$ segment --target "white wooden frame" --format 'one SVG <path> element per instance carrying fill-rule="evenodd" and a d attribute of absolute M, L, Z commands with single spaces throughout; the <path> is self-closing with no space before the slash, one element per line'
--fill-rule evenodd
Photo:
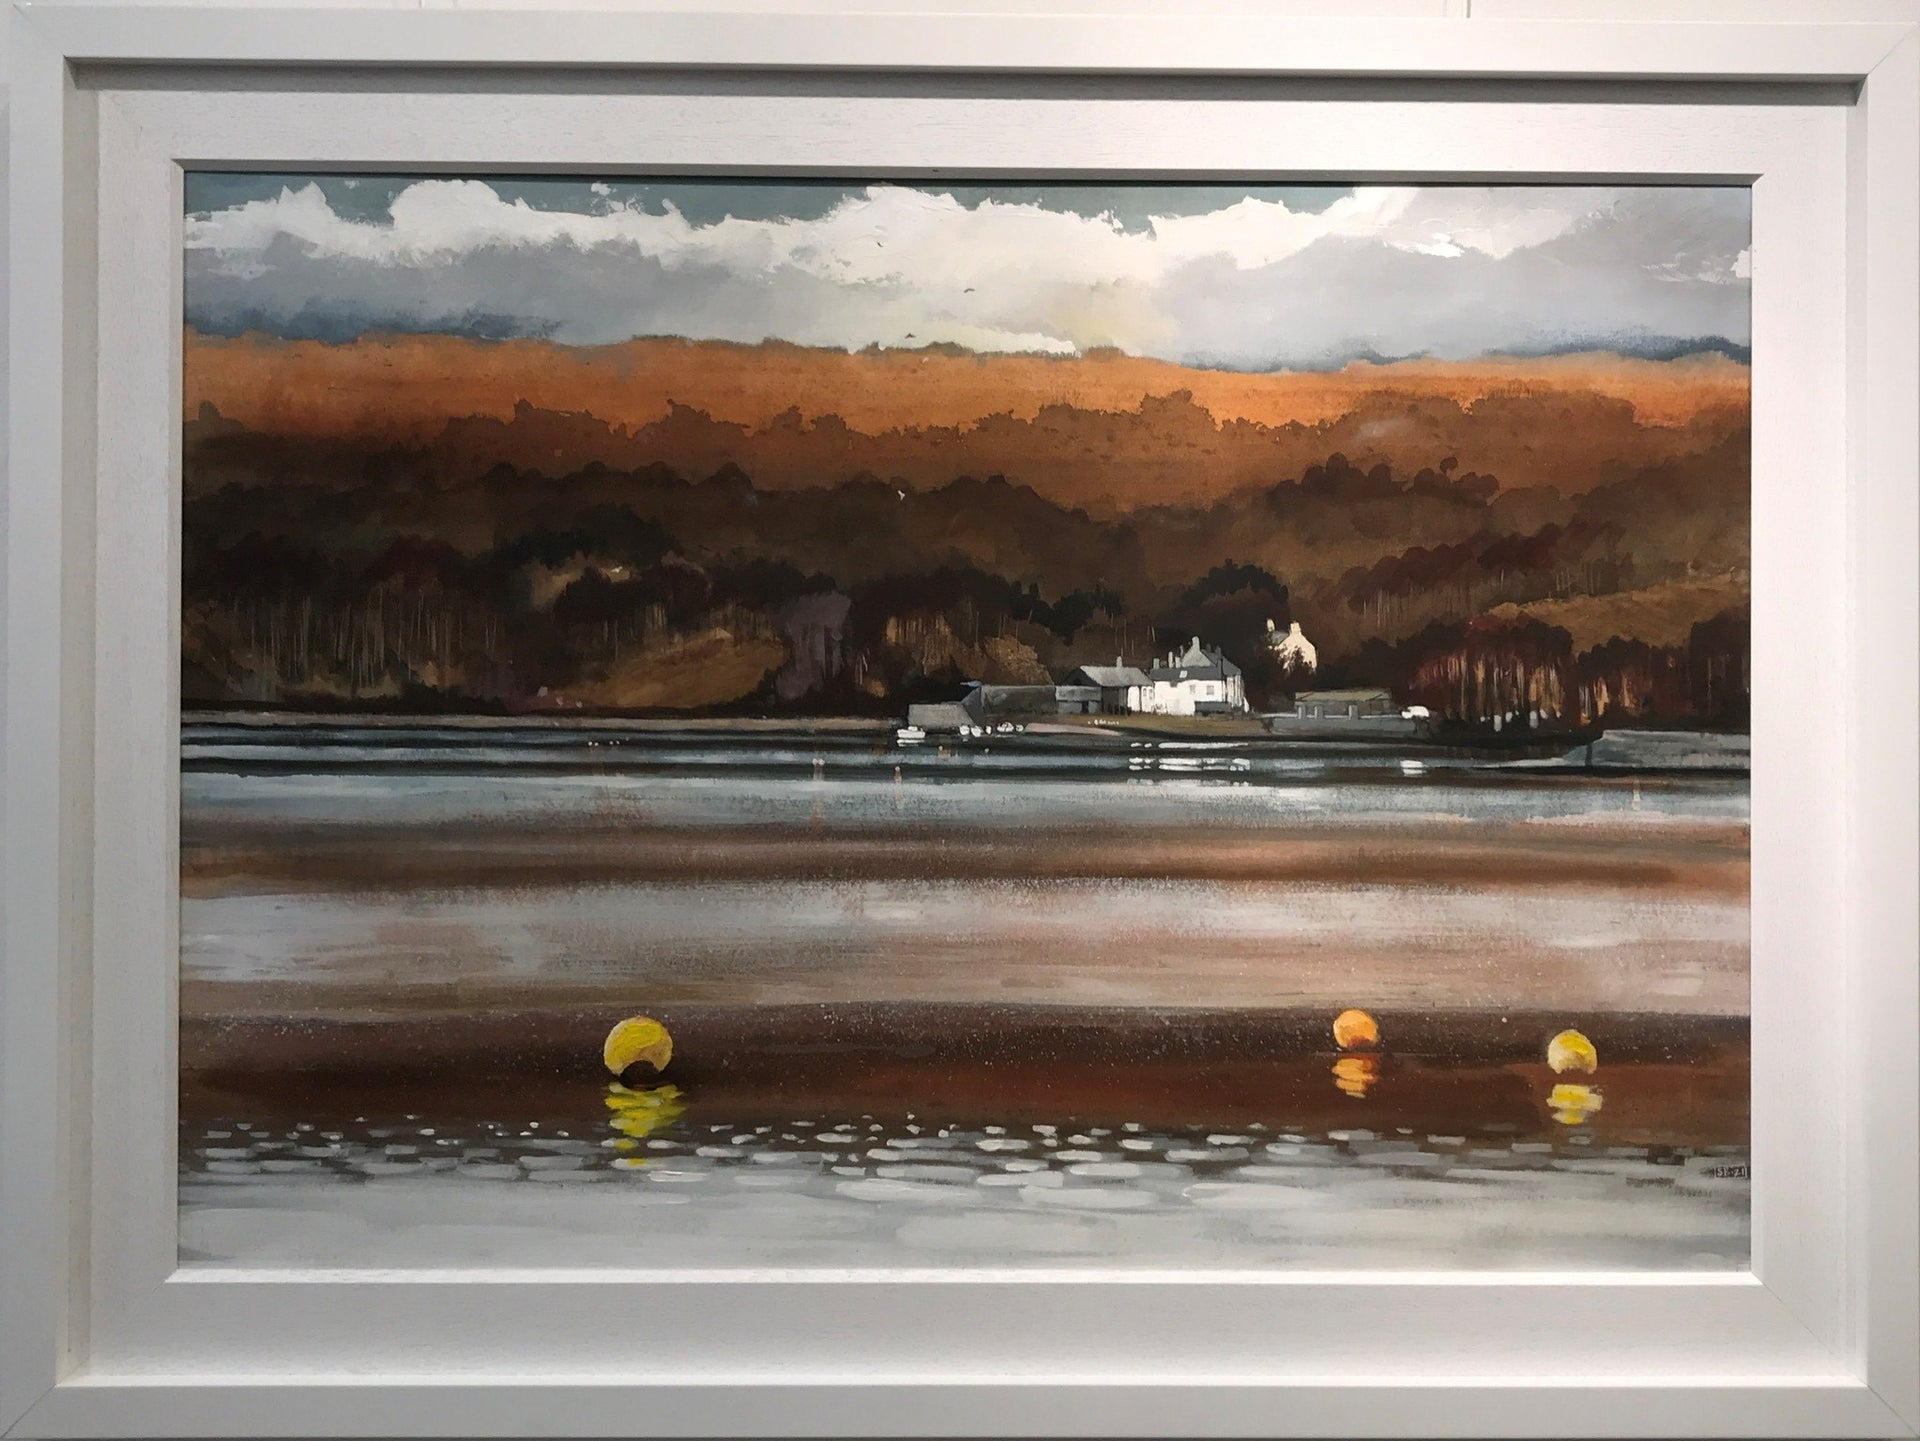
<path fill-rule="evenodd" d="M 114 4 L 14 12 L 6 599 L 5 949 L 0 980 L 0 1431 L 7 1435 L 1246 1434 L 1913 1435 L 1920 1426 L 1920 1236 L 1915 733 L 1920 706 L 1920 420 L 1920 38 L 1904 24 L 1670 25 L 1439 21 L 179 10 Z M 1784 626 L 1816 625 L 1850 706 L 1821 720 L 1756 707 L 1756 1270 L 1744 1277 L 779 1274 L 171 1275 L 172 1055 L 173 707 L 177 652 L 178 164 L 405 165 L 407 154 L 447 168 L 812 169 L 1272 173 L 1269 120 L 1381 116 L 1412 93 L 1448 145 L 1402 142 L 1377 121 L 1325 128 L 1287 172 L 1363 178 L 1443 172 L 1499 177 L 1752 179 L 1756 188 L 1756 690 L 1780 695 Z M 657 1377 L 623 1376 L 619 1324 L 668 1309 L 686 1338 Z M 1132 133 L 1101 139 L 1088 108 L 1121 89 L 1138 112 Z M 1631 86 L 1638 102 L 1589 132 L 1572 123 Z M 975 119 L 1010 96 L 1037 125 Z M 326 66 L 364 88 L 345 115 Z M 642 115 L 650 149 L 609 138 Z M 860 115 L 902 121 L 878 139 Z"/>

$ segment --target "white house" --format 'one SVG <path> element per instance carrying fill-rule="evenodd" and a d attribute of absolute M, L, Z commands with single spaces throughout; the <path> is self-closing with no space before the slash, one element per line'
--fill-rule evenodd
<path fill-rule="evenodd" d="M 1217 650 L 1207 650 L 1196 635 L 1184 653 L 1169 653 L 1164 664 L 1155 665 L 1147 674 L 1152 684 L 1144 709 L 1152 713 L 1171 715 L 1194 715 L 1240 713 L 1248 710 L 1241 669 Z"/>
<path fill-rule="evenodd" d="M 1280 634 L 1270 618 L 1267 623 L 1267 643 L 1283 673 L 1289 675 L 1310 675 L 1317 670 L 1317 650 L 1305 636 L 1299 622 L 1291 622 L 1285 635 Z"/>

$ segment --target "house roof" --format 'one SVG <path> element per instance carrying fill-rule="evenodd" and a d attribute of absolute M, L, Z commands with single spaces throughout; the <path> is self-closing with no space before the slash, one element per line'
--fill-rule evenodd
<path fill-rule="evenodd" d="M 974 693 L 980 696 L 986 715 L 1050 712 L 1056 702 L 1056 690 L 1052 684 L 994 684 L 979 686 Z"/>
<path fill-rule="evenodd" d="M 1171 665 L 1156 665 L 1150 672 L 1151 680 L 1175 682 L 1181 680 L 1222 680 L 1240 676 L 1241 669 L 1217 650 L 1206 650 L 1196 638 L 1187 650 Z"/>
<path fill-rule="evenodd" d="M 908 704 L 906 716 L 908 724 L 942 727 L 977 721 L 976 717 L 963 701 L 947 702 L 918 702 Z"/>
<path fill-rule="evenodd" d="M 1085 677 L 1088 684 L 1106 688 L 1119 688 L 1133 686 L 1144 686 L 1150 684 L 1150 677 L 1139 668 L 1131 666 L 1103 666 L 1078 666 L 1073 675 Z"/>

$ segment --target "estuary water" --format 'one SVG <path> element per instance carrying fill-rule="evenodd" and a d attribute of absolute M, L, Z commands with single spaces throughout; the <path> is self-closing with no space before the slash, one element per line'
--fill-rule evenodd
<path fill-rule="evenodd" d="M 216 1266 L 970 1266 L 1725 1269 L 1747 1263 L 1747 790 L 1743 777 L 1547 773 L 1429 750 L 1232 740 L 1032 735 L 913 745 L 860 729 L 675 728 L 628 724 L 291 724 L 226 719 L 183 728 L 181 1242 L 183 1263 Z M 598 1043 L 614 1020 L 640 1011 L 667 1022 L 676 1046 L 666 1072 L 620 1085 L 600 1067 Z M 1558 1077 L 1544 1065 L 1545 1038 L 1570 1025 L 1596 1041 L 1598 1072 Z M 1342 1055 L 1327 1028 L 1349 1006 L 1380 1020 L 1379 1050 Z"/>

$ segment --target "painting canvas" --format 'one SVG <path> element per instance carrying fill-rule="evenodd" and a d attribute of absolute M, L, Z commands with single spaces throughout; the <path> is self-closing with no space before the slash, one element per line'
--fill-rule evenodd
<path fill-rule="evenodd" d="M 1749 1264 L 1749 191 L 1739 187 L 1386 186 L 211 174 L 186 176 L 181 663 L 180 1258 L 189 1267 L 949 1267 L 1730 1270 Z"/>

